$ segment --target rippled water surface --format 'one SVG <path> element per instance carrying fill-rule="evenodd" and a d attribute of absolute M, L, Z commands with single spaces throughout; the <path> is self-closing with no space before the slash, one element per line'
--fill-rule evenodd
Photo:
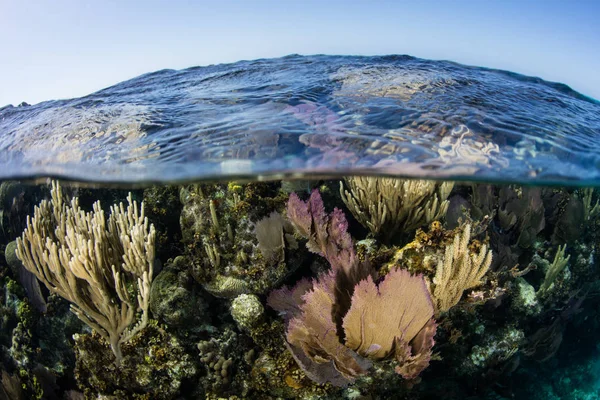
<path fill-rule="evenodd" d="M 290 56 L 282 58 L 150 73 L 78 99 L 51 101 L 32 106 L 6 107 L 0 109 L 0 179 L 47 176 L 102 182 L 160 182 L 190 180 L 345 174 L 389 174 L 398 176 L 561 184 L 597 185 L 600 181 L 600 104 L 564 86 L 507 72 L 464 66 L 446 61 L 428 61 L 405 56 L 369 57 L 329 56 Z"/>

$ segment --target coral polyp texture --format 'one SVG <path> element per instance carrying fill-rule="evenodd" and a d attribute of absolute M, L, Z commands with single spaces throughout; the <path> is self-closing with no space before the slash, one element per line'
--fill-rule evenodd
<path fill-rule="evenodd" d="M 594 377 L 598 362 L 592 357 L 600 330 L 598 322 L 600 200 L 595 190 L 529 187 L 374 177 L 348 177 L 340 180 L 264 182 L 215 182 L 131 190 L 81 188 L 55 182 L 33 188 L 19 183 L 3 184 L 0 194 L 7 209 L 0 267 L 0 342 L 1 364 L 0 398 L 179 399 L 233 399 L 480 398 L 577 399 Z M 511 382 L 543 382 L 539 393 Z M 579 367 L 565 367 L 554 360 L 577 360 Z M 105 212 L 97 199 L 114 206 Z"/>

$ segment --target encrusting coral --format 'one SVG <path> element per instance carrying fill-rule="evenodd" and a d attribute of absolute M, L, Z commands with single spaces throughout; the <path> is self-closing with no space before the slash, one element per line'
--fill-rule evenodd
<path fill-rule="evenodd" d="M 263 320 L 264 316 L 264 308 L 257 295 L 241 294 L 232 301 L 231 308 L 231 314 L 240 329 L 249 331 Z"/>
<path fill-rule="evenodd" d="M 103 399 L 136 400 L 140 399 L 167 400 L 178 398 L 189 380 L 198 380 L 201 369 L 197 354 L 193 354 L 181 340 L 166 332 L 152 320 L 141 332 L 122 346 L 123 358 L 120 366 L 111 365 L 110 361 L 112 354 L 95 333 L 74 335 L 76 358 L 74 373 L 79 387 L 84 393 L 84 399 Z"/>
<path fill-rule="evenodd" d="M 424 180 L 412 180 L 376 177 L 352 177 L 344 179 L 350 190 L 345 189 L 343 183 L 340 181 L 340 195 L 348 208 L 359 222 L 368 229 L 376 236 L 381 236 L 388 242 L 397 231 L 407 232 L 441 218 L 445 215 L 449 204 L 447 199 L 454 186 L 453 182 L 440 182 Z"/>
<path fill-rule="evenodd" d="M 129 195 L 127 209 L 123 204 L 111 206 L 111 213 L 107 221 L 99 202 L 94 203 L 94 210 L 87 213 L 80 209 L 77 197 L 72 198 L 70 204 L 65 203 L 59 183 L 53 181 L 50 201 L 44 200 L 35 209 L 33 218 L 27 218 L 27 227 L 17 242 L 16 254 L 26 268 L 36 276 L 49 290 L 58 294 L 70 302 L 72 311 L 85 323 L 97 332 L 109 343 L 118 363 L 121 359 L 121 344 L 128 341 L 148 323 L 149 296 L 153 273 L 155 230 L 145 217 L 143 202 L 140 209 Z M 141 318 L 136 322 L 136 312 L 141 309 Z M 132 297 L 131 288 L 137 293 L 137 298 Z"/>

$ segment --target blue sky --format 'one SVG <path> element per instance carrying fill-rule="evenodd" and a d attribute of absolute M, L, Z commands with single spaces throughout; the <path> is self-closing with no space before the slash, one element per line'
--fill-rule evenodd
<path fill-rule="evenodd" d="M 354 1 L 350 0 L 254 1 L 142 1 L 32 0 L 20 2 L 16 0 L 0 0 L 0 105 L 82 96 L 141 74 L 164 68 L 179 68 L 290 54 L 404 54 L 433 59 L 447 59 L 467 64 L 504 69 L 565 83 L 586 95 L 600 100 L 600 0 L 476 1 L 457 0 L 435 1 Z"/>

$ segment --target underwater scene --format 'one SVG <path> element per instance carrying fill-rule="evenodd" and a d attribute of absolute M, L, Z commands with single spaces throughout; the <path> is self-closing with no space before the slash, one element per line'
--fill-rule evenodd
<path fill-rule="evenodd" d="M 508 72 L 405 57 L 296 56 L 150 73 L 81 98 L 0 107 L 0 399 L 533 399 L 600 399 L 600 229 L 600 103 L 559 84 Z"/>

